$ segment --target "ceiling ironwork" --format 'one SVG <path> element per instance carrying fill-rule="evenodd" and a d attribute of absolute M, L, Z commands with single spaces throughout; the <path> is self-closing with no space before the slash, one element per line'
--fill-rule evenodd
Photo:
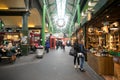
<path fill-rule="evenodd" d="M 65 28 L 64 29 L 60 27 L 61 28 L 58 28 L 55 20 L 54 19 L 55 16 L 58 15 L 57 8 L 57 2 L 56 1 L 58 0 L 45 0 L 45 5 L 46 3 L 48 13 L 51 21 L 53 25 L 52 27 L 53 27 L 55 33 L 58 32 L 68 33 L 68 29 L 70 25 L 72 17 L 73 18 L 74 18 L 73 15 L 75 12 L 76 7 L 77 3 L 78 0 L 66 0 L 65 11 L 65 16 L 66 14 L 69 18 L 68 22 L 67 23 Z M 40 3 L 43 7 L 43 0 L 39 0 Z M 62 0 L 60 0 L 61 2 L 62 4 Z M 62 7 L 62 6 L 61 5 L 61 7 Z"/>

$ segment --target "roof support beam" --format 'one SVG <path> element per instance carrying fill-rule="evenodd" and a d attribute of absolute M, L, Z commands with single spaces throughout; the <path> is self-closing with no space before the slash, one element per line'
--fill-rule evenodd
<path fill-rule="evenodd" d="M 80 6 L 81 5 L 77 4 L 77 21 L 80 26 L 80 17 L 81 19 L 80 10 Z"/>
<path fill-rule="evenodd" d="M 56 4 L 56 2 L 52 2 L 54 3 L 48 4 L 48 8 L 49 8 L 54 5 Z"/>
<path fill-rule="evenodd" d="M 75 6 L 74 9 L 74 14 L 73 14 L 70 26 L 70 29 L 74 23 L 74 19 L 76 15 L 77 9 L 78 11 L 77 6 Z M 71 35 L 72 32 L 69 31 L 69 35 Z M 80 0 L 78 0 L 77 3 L 78 4 L 79 4 Z M 78 6 L 78 7 L 79 7 L 80 6 Z M 80 15 L 80 14 L 79 13 L 79 15 Z"/>
<path fill-rule="evenodd" d="M 72 13 L 66 6 L 67 10 L 66 8 L 66 13 L 67 13 L 71 15 L 72 15 Z"/>
<path fill-rule="evenodd" d="M 49 24 L 49 26 L 52 33 L 53 31 L 53 27 L 51 19 L 50 14 L 47 8 L 46 11 L 49 21 L 48 20 Z"/>
<path fill-rule="evenodd" d="M 51 15 L 57 12 L 57 9 L 55 7 L 54 10 L 55 11 L 51 11 L 50 14 Z"/>
<path fill-rule="evenodd" d="M 69 2 L 67 2 L 70 6 L 74 7 L 74 4 L 73 4 Z"/>

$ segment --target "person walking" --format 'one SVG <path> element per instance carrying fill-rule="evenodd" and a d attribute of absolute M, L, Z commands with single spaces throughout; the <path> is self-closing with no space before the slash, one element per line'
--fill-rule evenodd
<path fill-rule="evenodd" d="M 63 50 L 65 50 L 65 40 L 64 42 L 63 40 L 62 45 Z"/>
<path fill-rule="evenodd" d="M 79 59 L 79 57 L 77 56 L 79 52 L 80 49 L 79 48 L 78 40 L 77 38 L 73 46 L 74 50 L 75 50 L 74 55 L 74 68 L 80 68 Z"/>
<path fill-rule="evenodd" d="M 60 48 L 59 47 L 59 42 L 60 41 L 56 40 L 56 49 Z"/>
<path fill-rule="evenodd" d="M 50 44 L 48 39 L 45 44 L 45 49 L 47 53 L 49 52 Z"/>
<path fill-rule="evenodd" d="M 83 44 L 83 41 L 81 39 L 79 42 L 79 51 L 78 56 L 80 59 L 80 71 L 85 72 L 84 67 L 85 57 L 87 52 Z"/>

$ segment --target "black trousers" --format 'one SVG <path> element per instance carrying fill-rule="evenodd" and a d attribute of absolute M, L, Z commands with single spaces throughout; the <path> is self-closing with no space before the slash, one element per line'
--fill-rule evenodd
<path fill-rule="evenodd" d="M 47 53 L 49 52 L 49 48 L 46 47 L 45 49 Z"/>
<path fill-rule="evenodd" d="M 74 56 L 74 65 L 78 64 L 79 66 L 80 63 L 79 58 L 76 56 Z"/>

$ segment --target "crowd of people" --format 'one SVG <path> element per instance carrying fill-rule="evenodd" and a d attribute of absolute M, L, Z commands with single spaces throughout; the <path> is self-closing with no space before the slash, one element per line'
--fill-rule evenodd
<path fill-rule="evenodd" d="M 59 47 L 64 50 L 65 50 L 65 45 L 66 45 L 64 41 L 60 40 L 56 40 L 56 49 L 60 48 Z M 50 46 L 50 42 L 48 38 L 45 43 L 45 48 L 47 54 L 49 51 Z"/>
<path fill-rule="evenodd" d="M 76 40 L 72 46 L 73 47 L 75 51 L 74 56 L 74 66 L 75 68 L 79 68 L 80 70 L 80 71 L 84 72 L 85 70 L 84 69 L 84 65 L 85 57 L 87 52 L 83 44 L 83 41 L 81 40 L 76 39 Z M 1 44 L 0 47 L 0 56 L 11 56 L 17 53 L 18 53 L 20 46 L 18 44 L 14 45 L 10 42 L 6 45 Z M 65 50 L 65 47 L 67 43 L 65 43 L 65 42 L 61 40 L 57 40 L 56 43 L 56 49 L 60 48 L 59 47 L 64 50 Z M 49 53 L 50 43 L 49 38 L 47 41 L 46 39 L 45 46 L 46 53 Z"/>
<path fill-rule="evenodd" d="M 85 60 L 87 51 L 84 46 L 83 43 L 83 41 L 81 40 L 76 39 L 76 40 L 72 46 L 72 49 L 73 47 L 75 51 L 74 56 L 74 66 L 75 68 L 79 68 L 81 70 L 79 71 L 85 72 L 84 65 Z M 67 45 L 67 42 L 65 42 L 62 40 L 56 40 L 56 49 L 62 48 L 61 49 L 65 50 L 65 46 Z M 49 51 L 50 45 L 50 41 L 48 40 L 46 40 L 45 47 L 46 52 L 48 53 Z M 68 43 L 70 46 L 72 45 Z"/>
<path fill-rule="evenodd" d="M 12 55 L 16 55 L 19 54 L 20 48 L 18 44 L 13 45 L 12 42 L 8 42 L 7 44 L 0 44 L 0 57 L 4 56 L 11 57 Z"/>
<path fill-rule="evenodd" d="M 56 43 L 56 49 L 60 48 L 59 47 L 64 50 L 65 50 L 65 47 L 66 43 L 65 42 L 61 40 L 57 40 Z"/>
<path fill-rule="evenodd" d="M 80 70 L 80 71 L 84 72 L 85 70 L 84 69 L 84 65 L 85 57 L 87 52 L 83 44 L 83 41 L 81 40 L 76 39 L 76 40 L 72 46 L 73 47 L 75 51 L 74 56 L 74 66 L 75 68 L 79 68 Z M 8 42 L 7 44 L 0 44 L 0 58 L 2 56 L 6 56 L 10 57 L 10 56 L 19 54 L 20 48 L 21 47 L 17 44 L 14 44 L 13 46 L 12 42 Z M 59 47 L 64 50 L 65 50 L 65 47 L 67 43 L 65 43 L 65 42 L 61 40 L 57 40 L 56 43 L 56 49 L 60 48 Z M 49 38 L 47 41 L 46 39 L 45 45 L 45 49 L 47 54 L 49 52 L 50 44 Z"/>

